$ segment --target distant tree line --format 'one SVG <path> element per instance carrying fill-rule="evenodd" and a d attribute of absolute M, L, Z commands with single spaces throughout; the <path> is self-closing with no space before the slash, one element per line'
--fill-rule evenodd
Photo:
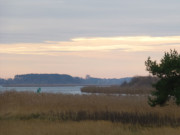
<path fill-rule="evenodd" d="M 120 85 L 122 86 L 120 87 L 153 87 L 151 86 L 159 80 L 158 77 L 148 76 L 136 76 L 132 78 L 130 82 L 126 82 L 126 81 Z"/>
<path fill-rule="evenodd" d="M 84 79 L 79 77 L 73 77 L 69 75 L 65 74 L 26 74 L 22 75 L 17 75 L 13 78 L 15 79 L 0 79 L 0 83 L 1 85 L 16 84 L 77 84 L 81 85 L 85 84 L 90 85 L 120 85 L 125 81 L 129 82 L 132 79 L 130 78 L 111 79 L 105 79 L 89 77 Z"/>

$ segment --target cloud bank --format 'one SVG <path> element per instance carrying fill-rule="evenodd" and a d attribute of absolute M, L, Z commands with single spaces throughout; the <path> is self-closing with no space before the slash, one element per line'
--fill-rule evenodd
<path fill-rule="evenodd" d="M 107 38 L 107 37 L 78 38 L 74 38 L 69 41 L 63 41 L 56 42 L 58 41 L 46 41 L 43 43 L 24 43 L 4 44 L 0 44 L 0 53 L 15 54 L 25 54 L 46 55 L 55 55 L 70 54 L 73 52 L 77 52 L 79 53 L 84 52 L 88 52 L 92 51 L 97 52 L 108 52 L 116 50 L 127 52 L 145 52 L 149 51 L 149 52 L 165 50 L 174 49 L 172 48 L 179 50 L 180 48 L 180 36 L 159 37 L 143 36 L 133 36 L 129 37 L 123 36 L 125 37 L 111 37 Z"/>
<path fill-rule="evenodd" d="M 52 41 L 66 41 L 75 37 L 103 37 L 126 36 L 139 36 L 143 35 L 158 36 L 180 36 L 180 0 L 149 0 L 151 1 L 143 0 L 113 0 L 109 1 L 105 0 L 59 0 L 17 0 L 19 1 L 11 0 L 0 0 L 0 30 L 0 36 L 1 34 L 0 43 L 17 43 L 21 42 L 26 43 L 31 43 L 42 42 L 47 40 Z"/>

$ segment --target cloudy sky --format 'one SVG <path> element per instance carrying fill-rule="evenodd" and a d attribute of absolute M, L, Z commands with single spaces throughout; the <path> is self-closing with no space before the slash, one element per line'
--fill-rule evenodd
<path fill-rule="evenodd" d="M 145 69 L 144 61 L 150 56 L 157 61 L 163 56 L 164 52 L 173 49 L 180 51 L 180 0 L 110 0 L 112 1 L 106 0 L 0 0 L 0 78 L 7 78 L 12 77 L 16 74 L 35 73 L 52 73 L 69 74 L 73 76 L 77 76 L 84 77 L 87 73 L 94 77 L 109 78 L 118 78 L 139 75 L 148 75 L 148 73 Z"/>

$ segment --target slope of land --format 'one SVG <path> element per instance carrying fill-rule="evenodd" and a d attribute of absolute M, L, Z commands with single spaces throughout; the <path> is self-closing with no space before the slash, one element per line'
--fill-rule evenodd
<path fill-rule="evenodd" d="M 0 84 L 6 86 L 33 86 L 38 84 L 46 86 L 50 85 L 54 86 L 59 85 L 119 85 L 126 81 L 128 82 L 132 79 L 127 77 L 128 78 L 111 79 L 107 79 L 97 78 L 89 77 L 84 79 L 84 78 L 77 77 L 73 77 L 69 75 L 63 74 L 26 74 L 24 75 L 16 75 L 13 79 L 9 79 L 5 80 L 6 79 L 0 79 Z"/>
<path fill-rule="evenodd" d="M 120 85 L 106 86 L 86 86 L 82 88 L 81 89 L 82 92 L 94 93 L 98 93 L 113 94 L 149 94 L 155 89 L 152 86 L 153 84 L 157 82 L 158 78 L 149 76 L 143 76 L 145 77 L 139 76 L 135 77 L 134 77 L 128 82 L 126 82 L 126 81 Z"/>

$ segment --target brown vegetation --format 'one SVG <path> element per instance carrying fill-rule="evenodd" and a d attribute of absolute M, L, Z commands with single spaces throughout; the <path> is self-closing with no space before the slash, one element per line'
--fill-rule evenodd
<path fill-rule="evenodd" d="M 114 94 L 149 94 L 154 90 L 156 90 L 151 86 L 156 82 L 157 82 L 158 79 L 154 77 L 149 76 L 147 77 L 136 77 L 132 78 L 132 79 L 129 83 L 125 82 L 121 85 L 117 86 L 88 86 L 81 88 L 81 92 L 93 93 L 97 93 Z"/>
<path fill-rule="evenodd" d="M 122 86 L 137 87 L 152 87 L 152 84 L 156 83 L 158 80 L 158 78 L 157 77 L 147 76 L 135 76 L 137 77 L 133 77 L 131 81 L 128 83 L 126 83 L 126 82 L 121 85 Z"/>
<path fill-rule="evenodd" d="M 26 121 L 22 120 L 1 120 L 0 123 L 0 134 L 3 135 L 179 135 L 180 133 L 180 128 L 178 127 L 174 128 L 170 127 L 143 127 L 136 125 L 126 125 L 119 123 L 114 123 L 106 121 L 87 121 L 75 122 L 69 121 L 65 122 L 53 121 L 31 120 Z"/>
<path fill-rule="evenodd" d="M 60 94 L 38 93 L 40 94 L 29 92 L 18 92 L 13 91 L 9 92 L 0 93 L 0 134 L 5 135 L 32 135 L 30 134 L 38 135 L 51 134 L 56 135 L 60 134 L 67 135 L 65 134 L 72 135 L 76 134 L 81 135 L 87 135 L 91 134 L 96 135 L 115 135 L 119 134 L 128 135 L 132 135 L 136 134 L 141 135 L 167 135 L 171 134 L 175 135 L 179 135 L 180 131 L 180 108 L 173 104 L 165 107 L 157 107 L 153 108 L 148 105 L 146 96 L 124 96 L 96 95 L 64 95 Z"/>
<path fill-rule="evenodd" d="M 0 94 L 0 120 L 8 120 L 12 119 L 17 120 L 29 120 L 34 119 L 56 121 L 68 121 L 97 120 L 104 120 L 114 122 L 129 123 L 134 124 L 147 125 L 151 125 L 149 126 L 155 125 L 159 126 L 166 125 L 176 126 L 180 125 L 180 110 L 177 106 L 172 104 L 169 106 L 162 108 L 161 107 L 151 108 L 147 103 L 147 96 L 131 96 L 127 97 L 119 96 L 110 96 L 82 95 L 84 96 L 76 95 L 49 94 L 45 93 L 39 94 L 34 93 L 22 92 L 6 92 Z"/>
<path fill-rule="evenodd" d="M 155 90 L 151 87 L 142 87 L 126 86 L 105 86 L 107 87 L 101 86 L 88 86 L 81 88 L 81 92 L 92 93 L 97 93 L 112 94 L 150 94 L 151 92 L 151 91 Z"/>

